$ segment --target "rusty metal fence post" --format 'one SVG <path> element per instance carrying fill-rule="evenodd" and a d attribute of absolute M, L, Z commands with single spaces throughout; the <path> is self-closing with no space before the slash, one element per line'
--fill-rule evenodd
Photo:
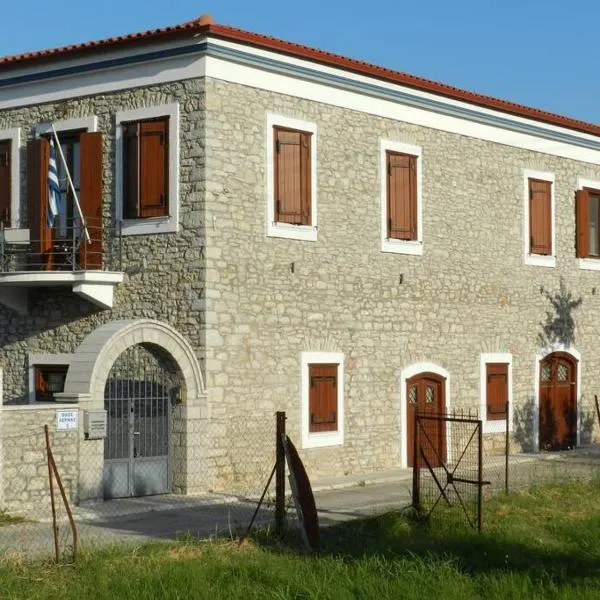
<path fill-rule="evenodd" d="M 509 402 L 507 399 L 506 406 L 506 417 L 505 440 L 505 493 L 508 494 L 509 492 L 509 464 L 510 442 L 510 421 Z"/>
<path fill-rule="evenodd" d="M 285 458 L 284 441 L 286 433 L 286 413 L 279 410 L 276 414 L 276 454 L 275 477 L 275 530 L 278 535 L 282 535 L 285 527 Z"/>
<path fill-rule="evenodd" d="M 415 410 L 414 429 L 413 463 L 413 508 L 419 515 L 421 510 L 420 497 L 420 472 L 419 449 L 419 425 L 418 412 Z"/>

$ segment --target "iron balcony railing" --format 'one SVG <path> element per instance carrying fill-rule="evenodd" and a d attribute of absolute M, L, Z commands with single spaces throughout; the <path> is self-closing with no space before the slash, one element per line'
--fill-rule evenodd
<path fill-rule="evenodd" d="M 115 232 L 102 227 L 100 219 L 88 219 L 86 224 L 88 237 L 79 221 L 72 220 L 48 230 L 48 235 L 43 239 L 32 237 L 33 231 L 26 229 L 8 229 L 0 224 L 0 273 L 34 271 L 51 271 L 122 270 L 122 249 L 120 229 Z"/>

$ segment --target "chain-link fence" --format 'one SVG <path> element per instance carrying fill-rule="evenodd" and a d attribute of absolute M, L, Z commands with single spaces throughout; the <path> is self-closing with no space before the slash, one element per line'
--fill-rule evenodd
<path fill-rule="evenodd" d="M 0 556 L 16 555 L 27 558 L 58 555 L 62 559 L 71 559 L 77 546 L 82 551 L 107 547 L 116 544 L 138 544 L 146 541 L 195 537 L 235 537 L 245 532 L 254 516 L 256 527 L 272 529 L 276 526 L 276 476 L 270 477 L 274 470 L 276 454 L 276 418 L 246 424 L 232 423 L 227 426 L 232 448 L 231 456 L 248 457 L 238 463 L 227 457 L 222 469 L 227 485 L 226 493 L 209 487 L 220 482 L 212 476 L 204 481 L 201 473 L 212 474 L 218 457 L 192 447 L 184 457 L 175 453 L 177 439 L 171 439 L 166 450 L 166 468 L 161 462 L 165 451 L 159 421 L 163 418 L 158 410 L 137 411 L 131 430 L 132 443 L 118 442 L 129 449 L 128 453 L 114 449 L 114 437 L 85 441 L 77 409 L 31 408 L 3 409 L 0 430 L 0 542 Z M 280 494 L 279 525 L 284 514 L 288 528 L 296 525 L 292 501 L 284 488 Z M 152 429 L 144 433 L 144 419 L 153 420 Z M 148 442 L 149 435 L 156 435 L 160 442 Z M 193 479 L 179 468 L 192 470 Z M 164 475 L 166 489 L 158 489 Z M 124 437 L 120 430 L 116 439 Z M 74 420 L 70 429 L 68 419 Z"/>

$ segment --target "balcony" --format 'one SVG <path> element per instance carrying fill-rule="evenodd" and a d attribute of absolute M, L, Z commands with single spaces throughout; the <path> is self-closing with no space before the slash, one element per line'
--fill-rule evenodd
<path fill-rule="evenodd" d="M 87 222 L 87 233 L 76 223 L 69 223 L 64 226 L 45 230 L 46 239 L 32 239 L 30 229 L 0 229 L 0 303 L 22 314 L 28 314 L 28 293 L 31 288 L 70 287 L 74 293 L 103 309 L 112 309 L 114 286 L 123 281 L 123 273 L 121 267 L 120 236 L 110 237 L 118 260 L 107 256 L 104 250 L 103 230 L 101 223 L 95 224 Z M 109 263 L 118 263 L 118 270 L 107 270 L 105 266 Z"/>

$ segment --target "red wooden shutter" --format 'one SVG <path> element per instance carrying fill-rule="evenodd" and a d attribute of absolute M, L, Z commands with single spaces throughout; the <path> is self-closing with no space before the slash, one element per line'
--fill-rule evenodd
<path fill-rule="evenodd" d="M 127 123 L 122 125 L 123 171 L 123 218 L 130 219 L 138 218 L 139 212 L 139 123 Z"/>
<path fill-rule="evenodd" d="M 139 218 L 162 216 L 168 216 L 168 129 L 169 125 L 168 118 L 158 120 L 140 122 L 139 157 Z"/>
<path fill-rule="evenodd" d="M 28 185 L 27 189 L 29 226 L 31 241 L 31 250 L 30 265 L 33 270 L 52 270 L 52 231 L 48 226 L 47 220 L 48 202 L 48 189 L 49 141 L 43 138 L 39 138 L 28 142 Z"/>
<path fill-rule="evenodd" d="M 338 364 L 310 364 L 309 369 L 309 432 L 336 431 L 338 426 L 337 423 L 337 376 Z"/>
<path fill-rule="evenodd" d="M 551 182 L 529 179 L 530 233 L 530 251 L 532 254 L 545 255 L 552 255 L 552 234 L 551 211 Z"/>
<path fill-rule="evenodd" d="M 11 140 L 0 141 L 0 219 L 6 228 L 11 226 Z"/>
<path fill-rule="evenodd" d="M 576 198 L 575 202 L 576 212 L 576 257 L 585 257 L 589 256 L 589 195 L 587 190 L 583 189 L 576 192 Z"/>
<path fill-rule="evenodd" d="M 82 212 L 88 226 L 88 230 L 91 240 L 89 244 L 82 239 L 79 254 L 79 263 L 83 269 L 101 269 L 103 256 L 102 221 L 102 132 L 82 133 L 80 137 L 80 200 Z"/>
<path fill-rule="evenodd" d="M 297 131 L 274 128 L 275 160 L 274 170 L 275 174 L 275 221 L 297 225 L 311 225 L 311 167 L 310 163 L 311 151 L 311 134 Z"/>
<path fill-rule="evenodd" d="M 504 420 L 506 417 L 506 407 L 508 399 L 508 364 L 494 363 L 489 363 L 486 365 L 487 377 L 486 399 L 487 401 L 487 420 Z"/>
<path fill-rule="evenodd" d="M 416 161 L 418 157 L 387 151 L 387 170 L 388 176 L 387 180 L 388 212 L 388 238 L 406 240 L 417 240 L 417 199 L 416 176 Z"/>

